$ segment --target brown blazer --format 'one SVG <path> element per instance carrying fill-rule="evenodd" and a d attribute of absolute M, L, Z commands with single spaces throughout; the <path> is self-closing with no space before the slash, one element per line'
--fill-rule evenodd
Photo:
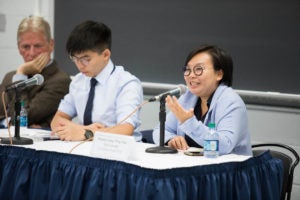
<path fill-rule="evenodd" d="M 47 66 L 40 74 L 44 76 L 44 81 L 42 85 L 38 85 L 30 86 L 21 91 L 21 100 L 25 100 L 25 105 L 28 112 L 28 126 L 34 124 L 42 126 L 44 128 L 50 128 L 50 124 L 53 117 L 56 112 L 61 99 L 68 93 L 69 85 L 71 80 L 69 75 L 68 75 L 59 68 L 58 67 L 56 61 L 53 61 L 51 65 Z M 13 71 L 6 74 L 0 86 L 1 97 L 0 104 L 0 119 L 4 119 L 5 116 L 3 107 L 2 96 L 2 92 L 5 91 L 6 86 L 12 84 L 12 78 L 16 71 Z M 6 93 L 6 99 L 5 101 L 7 109 L 8 114 L 13 120 L 14 118 L 15 91 L 10 91 Z"/>

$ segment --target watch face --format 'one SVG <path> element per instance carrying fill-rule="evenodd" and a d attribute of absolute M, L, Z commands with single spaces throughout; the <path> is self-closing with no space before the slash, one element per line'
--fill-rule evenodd
<path fill-rule="evenodd" d="M 88 139 L 93 137 L 94 135 L 92 131 L 88 130 L 86 130 L 84 136 L 85 134 L 85 138 Z"/>

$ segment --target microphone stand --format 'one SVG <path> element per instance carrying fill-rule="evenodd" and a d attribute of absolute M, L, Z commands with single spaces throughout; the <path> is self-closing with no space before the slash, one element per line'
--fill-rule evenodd
<path fill-rule="evenodd" d="M 160 98 L 160 111 L 159 115 L 160 125 L 160 146 L 147 148 L 146 151 L 148 153 L 159 153 L 164 154 L 173 153 L 177 153 L 177 150 L 175 149 L 164 145 L 165 133 L 165 126 L 166 116 L 165 101 L 165 97 L 169 94 L 167 94 Z"/>
<path fill-rule="evenodd" d="M 16 94 L 15 101 L 15 136 L 11 138 L 1 138 L 1 144 L 11 144 L 11 140 L 12 140 L 12 144 L 19 145 L 26 145 L 33 144 L 33 140 L 28 138 L 20 137 L 20 115 L 21 107 L 20 96 L 18 88 L 15 89 Z"/>

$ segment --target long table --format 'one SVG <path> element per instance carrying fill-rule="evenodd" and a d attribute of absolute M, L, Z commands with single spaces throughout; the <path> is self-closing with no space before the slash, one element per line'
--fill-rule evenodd
<path fill-rule="evenodd" d="M 79 142 L 48 141 L 46 142 L 36 142 L 32 145 L 16 146 L 0 145 L 0 199 L 102 199 L 199 199 L 254 199 L 258 200 L 273 199 L 280 199 L 282 180 L 283 166 L 280 160 L 272 158 L 268 151 L 257 157 L 252 157 L 233 155 L 220 156 L 216 159 L 208 159 L 204 157 L 189 157 L 180 152 L 176 154 L 153 154 L 145 153 L 145 149 L 154 145 L 142 143 L 137 143 L 138 159 L 125 161 L 97 158 L 89 156 L 92 142 L 87 142 L 70 151 Z"/>

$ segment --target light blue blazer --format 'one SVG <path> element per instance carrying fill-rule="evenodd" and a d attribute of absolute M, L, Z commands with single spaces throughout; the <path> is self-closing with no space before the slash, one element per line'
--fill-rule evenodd
<path fill-rule="evenodd" d="M 248 118 L 245 104 L 241 98 L 232 88 L 222 84 L 220 84 L 214 94 L 207 114 L 203 123 L 197 120 L 196 115 L 181 124 L 180 123 L 172 112 L 169 112 L 166 117 L 165 128 L 165 142 L 166 142 L 178 135 L 182 136 L 187 135 L 203 147 L 204 137 L 208 130 L 207 126 L 209 122 L 214 122 L 216 125 L 216 129 L 219 135 L 219 155 L 232 153 L 242 155 L 252 155 L 250 135 L 248 127 Z M 193 94 L 189 91 L 188 91 L 179 98 L 180 104 L 187 110 L 195 107 L 198 97 Z M 156 144 L 159 144 L 160 133 L 159 124 L 154 128 L 153 135 L 153 139 Z"/>

